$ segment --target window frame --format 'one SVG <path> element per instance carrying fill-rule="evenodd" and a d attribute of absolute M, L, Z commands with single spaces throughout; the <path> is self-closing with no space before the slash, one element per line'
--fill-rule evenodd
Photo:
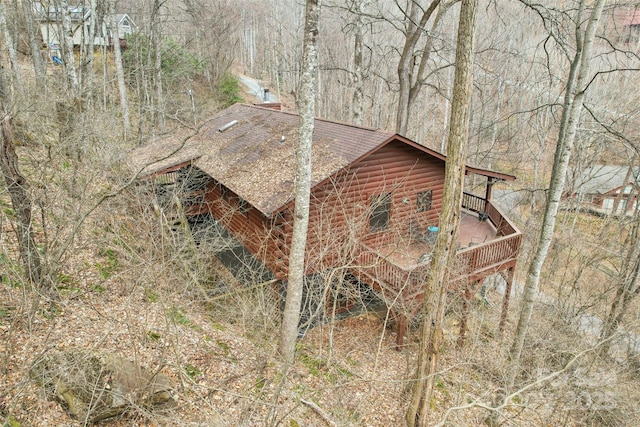
<path fill-rule="evenodd" d="M 425 212 L 431 210 L 433 207 L 433 190 L 430 189 L 428 190 L 421 191 L 417 193 L 416 204 L 416 212 Z"/>
<path fill-rule="evenodd" d="M 369 198 L 369 233 L 375 233 L 387 230 L 389 227 L 391 219 L 392 192 L 388 192 L 386 193 L 381 193 L 373 195 Z"/>

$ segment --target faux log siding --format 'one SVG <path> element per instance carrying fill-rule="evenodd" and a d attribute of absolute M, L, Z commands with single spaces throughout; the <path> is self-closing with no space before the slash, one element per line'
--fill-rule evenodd
<path fill-rule="evenodd" d="M 368 207 L 370 197 L 385 192 L 392 192 L 389 230 L 370 234 L 368 221 L 363 224 L 362 234 L 364 243 L 371 245 L 382 239 L 387 241 L 396 237 L 394 233 L 407 233 L 411 223 L 416 222 L 420 229 L 426 231 L 426 226 L 438 224 L 438 217 L 441 207 L 444 182 L 444 162 L 434 158 L 425 158 L 419 155 L 417 151 L 403 144 L 390 144 L 361 163 L 357 167 L 360 182 L 367 182 L 361 189 L 365 202 Z M 432 190 L 432 206 L 430 210 L 423 212 L 417 212 L 417 192 Z M 407 199 L 407 203 L 403 203 L 403 199 Z"/>
<path fill-rule="evenodd" d="M 391 143 L 365 160 L 353 165 L 350 171 L 314 190 L 312 196 L 308 242 L 307 269 L 309 273 L 336 266 L 347 265 L 354 261 L 349 254 L 357 252 L 349 246 L 355 244 L 351 238 L 359 239 L 371 246 L 385 243 L 399 237 L 408 238 L 410 225 L 413 221 L 422 230 L 426 231 L 427 225 L 437 225 L 441 204 L 444 181 L 444 162 L 434 158 L 426 158 L 413 148 L 400 143 Z M 389 226 L 387 230 L 371 233 L 369 229 L 369 204 L 372 196 L 389 192 L 392 194 Z M 417 212 L 417 192 L 432 190 L 432 209 L 422 212 Z"/>
<path fill-rule="evenodd" d="M 232 199 L 228 202 L 222 199 L 222 195 L 220 187 L 214 183 L 208 187 L 206 197 L 207 211 L 217 219 L 239 240 L 273 272 L 277 275 L 287 274 L 282 271 L 286 265 L 282 261 L 287 259 L 282 252 L 280 243 L 272 231 L 271 222 L 258 211 L 252 207 L 245 213 L 240 212 Z"/>
<path fill-rule="evenodd" d="M 355 261 L 356 244 L 353 240 L 360 240 L 371 246 L 388 242 L 399 237 L 408 238 L 411 222 L 425 232 L 428 225 L 437 225 L 441 204 L 444 181 L 444 162 L 430 157 L 402 143 L 392 142 L 369 157 L 355 164 L 347 171 L 312 190 L 307 248 L 307 273 L 319 272 L 331 267 L 344 266 Z M 208 211 L 221 222 L 279 277 L 286 277 L 288 258 L 292 229 L 292 215 L 288 212 L 274 221 L 281 223 L 280 228 L 272 228 L 272 221 L 253 208 L 245 214 L 238 211 L 237 206 L 222 199 L 221 188 L 214 183 L 207 188 L 206 202 Z M 371 197 L 383 193 L 392 193 L 389 228 L 387 230 L 371 233 L 369 229 L 369 206 Z M 417 212 L 417 192 L 432 190 L 432 207 L 429 211 Z"/>

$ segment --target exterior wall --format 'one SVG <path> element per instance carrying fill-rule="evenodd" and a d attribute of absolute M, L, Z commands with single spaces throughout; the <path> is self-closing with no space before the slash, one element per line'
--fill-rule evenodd
<path fill-rule="evenodd" d="M 230 190 L 226 190 L 224 197 L 222 187 L 214 181 L 206 188 L 204 197 L 205 203 L 202 205 L 198 205 L 187 211 L 187 215 L 194 215 L 202 213 L 209 213 L 219 221 L 278 277 L 284 277 L 286 273 L 287 252 L 283 245 L 281 228 L 284 218 L 280 217 L 273 221 L 265 217 L 262 213 L 250 206 L 245 210 L 240 207 L 239 200 Z M 278 223 L 278 227 L 274 227 L 274 223 Z"/>
<path fill-rule="evenodd" d="M 60 22 L 48 21 L 50 22 L 41 22 L 40 28 L 42 40 L 49 46 L 54 45 L 61 46 L 61 39 L 62 27 Z M 74 46 L 79 46 L 83 43 L 88 44 L 88 35 L 89 33 L 87 28 L 82 22 L 72 21 L 73 35 L 73 40 Z M 133 33 L 132 25 L 124 26 L 120 22 L 118 25 L 118 30 L 120 38 L 124 38 L 125 36 Z M 101 46 L 110 43 L 111 37 L 107 37 L 107 38 L 97 35 L 94 39 L 94 46 Z M 105 23 L 102 26 L 102 34 L 109 34 Z M 100 31 L 97 31 L 99 35 Z"/>
<path fill-rule="evenodd" d="M 585 194 L 582 201 L 586 206 L 594 209 L 598 212 L 604 214 L 612 214 L 616 199 L 619 197 L 621 186 L 604 194 Z M 620 199 L 617 211 L 615 214 L 631 214 L 636 210 L 638 201 L 638 190 L 636 190 L 634 186 L 628 184 L 625 188 L 621 198 Z"/>
<path fill-rule="evenodd" d="M 437 225 L 441 204 L 444 181 L 444 162 L 434 158 L 428 158 L 411 147 L 402 143 L 391 143 L 364 160 L 356 164 L 347 172 L 317 188 L 313 191 L 309 226 L 307 265 L 308 273 L 323 271 L 327 268 L 352 264 L 357 253 L 355 245 L 359 240 L 373 247 L 401 239 L 410 239 L 412 232 L 426 233 L 428 225 Z M 372 232 L 369 225 L 371 197 L 391 192 L 391 199 L 388 228 Z M 418 192 L 432 190 L 431 209 L 418 213 L 417 204 Z"/>
<path fill-rule="evenodd" d="M 311 195 L 310 218 L 307 246 L 307 275 L 334 267 L 347 266 L 354 262 L 357 254 L 355 242 L 360 241 L 370 246 L 388 243 L 396 239 L 409 239 L 414 231 L 425 233 L 428 226 L 437 224 L 441 204 L 444 181 L 444 162 L 428 156 L 401 142 L 392 142 L 369 157 L 353 165 L 349 170 L 313 189 Z M 205 191 L 206 204 L 193 207 L 187 214 L 194 214 L 208 212 L 221 222 L 278 277 L 286 278 L 289 249 L 293 227 L 291 209 L 286 209 L 271 220 L 252 207 L 246 212 L 241 212 L 236 198 L 227 190 L 224 198 L 222 187 L 213 181 Z M 388 226 L 385 230 L 370 231 L 370 203 L 372 196 L 391 192 L 391 201 Z M 432 190 L 432 201 L 430 209 L 418 213 L 417 204 L 418 192 Z"/>
<path fill-rule="evenodd" d="M 634 196 L 625 195 L 620 199 L 616 214 L 628 213 L 632 213 L 636 210 L 637 206 L 637 200 Z M 612 213 L 614 207 L 615 201 L 617 197 L 612 197 L 603 197 L 601 201 L 601 206 L 603 210 L 607 213 Z"/>

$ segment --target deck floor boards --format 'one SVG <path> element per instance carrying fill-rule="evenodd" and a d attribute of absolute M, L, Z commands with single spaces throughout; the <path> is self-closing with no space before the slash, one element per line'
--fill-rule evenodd
<path fill-rule="evenodd" d="M 379 248 L 379 253 L 391 262 L 401 268 L 407 270 L 413 269 L 420 264 L 420 260 L 423 255 L 431 252 L 432 248 L 430 244 L 412 240 L 400 240 L 386 246 Z M 498 237 L 495 228 L 489 220 L 480 221 L 477 214 L 465 211 L 462 214 L 458 238 L 459 248 L 465 248 L 471 246 L 488 242 Z"/>

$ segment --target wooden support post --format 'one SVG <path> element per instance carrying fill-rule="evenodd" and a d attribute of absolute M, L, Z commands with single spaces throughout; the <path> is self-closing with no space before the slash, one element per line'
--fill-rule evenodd
<path fill-rule="evenodd" d="M 407 325 L 407 316 L 404 314 L 399 314 L 396 316 L 397 320 L 397 326 L 396 349 L 397 351 L 401 351 L 403 347 L 404 337 L 406 333 Z"/>
<path fill-rule="evenodd" d="M 506 282 L 505 293 L 503 300 L 502 309 L 499 325 L 499 333 L 503 333 L 508 313 L 509 304 L 511 291 L 514 275 L 514 266 L 500 273 L 504 278 Z"/>
<path fill-rule="evenodd" d="M 467 286 L 465 289 L 462 302 L 462 311 L 461 315 L 459 336 L 457 342 L 458 347 L 460 348 L 464 346 L 466 336 L 468 315 L 470 302 L 474 294 L 471 290 L 476 288 L 478 281 L 475 281 L 471 286 Z"/>
<path fill-rule="evenodd" d="M 492 193 L 492 187 L 495 182 L 494 178 L 488 177 L 487 180 L 485 195 L 485 202 L 487 202 L 491 199 Z"/>

